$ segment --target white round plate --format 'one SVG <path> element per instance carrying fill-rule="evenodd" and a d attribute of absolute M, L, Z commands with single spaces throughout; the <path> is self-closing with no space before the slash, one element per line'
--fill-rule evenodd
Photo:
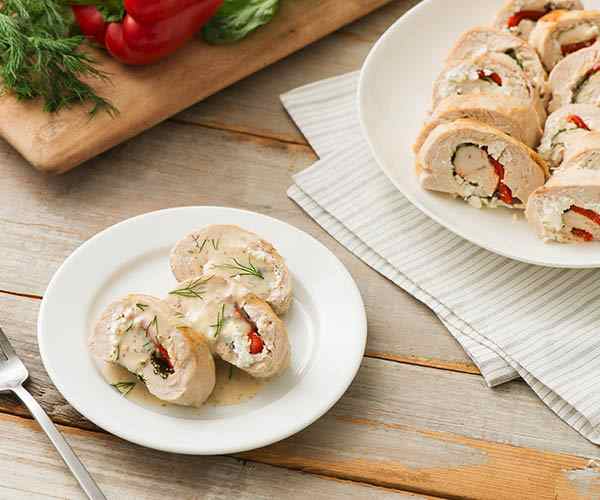
<path fill-rule="evenodd" d="M 43 363 L 53 383 L 74 408 L 100 427 L 122 438 L 144 446 L 171 452 L 191 454 L 219 454 L 240 452 L 268 445 L 300 431 L 325 413 L 344 393 L 353 379 L 361 362 L 366 342 L 366 316 L 361 296 L 351 276 L 334 255 L 312 237 L 285 223 L 263 215 L 230 208 L 210 207 L 186 207 L 153 212 L 124 221 L 96 235 L 75 251 L 56 272 L 44 296 L 38 320 L 38 340 Z M 109 303 L 130 292 L 145 293 L 161 297 L 176 284 L 169 267 L 169 252 L 173 245 L 186 234 L 209 224 L 235 224 L 255 232 L 274 244 L 286 261 L 294 279 L 294 299 L 290 312 L 283 318 L 288 328 L 292 349 L 292 364 L 283 375 L 267 383 L 253 399 L 234 406 L 208 406 L 165 414 L 133 402 L 122 396 L 105 382 L 88 352 L 87 339 L 100 313 Z"/>
<path fill-rule="evenodd" d="M 474 1 L 470 0 L 425 0 L 393 24 L 372 49 L 363 66 L 359 86 L 359 99 L 360 115 L 364 134 L 379 165 L 399 190 L 416 206 L 431 218 L 462 237 L 484 248 L 504 256 L 529 263 L 554 267 L 583 268 L 600 267 L 600 243 L 573 245 L 547 244 L 537 238 L 520 211 L 518 220 L 513 219 L 514 211 L 507 209 L 474 209 L 464 202 L 446 195 L 425 190 L 420 187 L 414 168 L 415 158 L 411 148 L 430 108 L 432 87 L 451 48 L 461 33 L 476 26 L 490 25 L 503 0 Z"/>

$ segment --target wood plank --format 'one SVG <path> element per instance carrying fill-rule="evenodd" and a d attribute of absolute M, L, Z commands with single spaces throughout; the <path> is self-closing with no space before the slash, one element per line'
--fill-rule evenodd
<path fill-rule="evenodd" d="M 279 95 L 294 88 L 326 78 L 358 70 L 373 44 L 394 21 L 419 2 L 419 0 L 395 0 L 375 12 L 275 64 L 199 103 L 178 114 L 175 119 L 196 124 L 233 130 L 294 142 L 305 143 L 304 138 L 284 112 L 279 101 Z"/>
<path fill-rule="evenodd" d="M 250 499 L 283 498 L 298 499 L 305 498 L 307 490 L 313 499 L 347 498 L 354 499 L 373 498 L 408 500 L 431 498 L 404 492 L 289 470 L 227 457 L 191 457 L 147 450 L 108 435 L 68 428 L 60 428 L 108 498 L 132 498 L 155 499 L 173 498 Z M 4 440 L 0 452 L 0 467 L 2 473 L 1 498 L 85 498 L 74 479 L 63 464 L 47 438 L 34 422 L 17 417 L 0 415 L 0 435 L 10 435 L 10 440 Z"/>
<path fill-rule="evenodd" d="M 536 498 L 551 498 L 555 487 L 563 489 L 582 482 L 591 474 L 596 482 L 596 473 L 581 472 L 590 458 L 598 455 L 598 448 L 580 436 L 545 407 L 524 383 L 512 382 L 494 390 L 488 389 L 479 376 L 366 358 L 352 387 L 333 409 L 309 428 L 281 443 L 242 455 L 245 459 L 353 480 L 440 496 L 466 496 L 478 498 L 518 498 L 519 492 L 530 491 L 528 480 L 535 488 Z M 37 354 L 34 324 L 39 300 L 0 295 L 0 322 L 33 374 L 29 388 L 57 422 L 92 429 L 96 428 L 74 412 L 56 391 L 45 374 Z M 27 416 L 27 412 L 12 397 L 0 395 L 0 411 Z"/>
<path fill-rule="evenodd" d="M 157 64 L 139 67 L 121 65 L 104 52 L 93 51 L 99 68 L 110 75 L 110 81 L 97 84 L 99 93 L 109 99 L 121 112 L 115 119 L 103 112 L 90 121 L 87 107 L 75 106 L 54 114 L 46 113 L 39 102 L 23 102 L 8 94 L 0 98 L 0 134 L 37 168 L 46 172 L 61 173 L 137 134 L 196 102 L 319 39 L 344 25 L 369 13 L 390 0 L 306 0 L 299 2 L 286 0 L 281 3 L 281 8 L 275 20 L 242 41 L 233 45 L 210 46 L 197 37 L 172 56 Z"/>
<path fill-rule="evenodd" d="M 0 207 L 0 250 L 3 256 L 3 272 L 0 276 L 0 290 L 26 294 L 42 295 L 52 275 L 65 258 L 86 239 L 114 223 L 138 214 L 167 207 L 201 204 L 233 206 L 268 214 L 290 223 L 311 234 L 331 249 L 349 269 L 359 286 L 367 307 L 370 331 L 368 351 L 378 356 L 467 371 L 475 370 L 465 354 L 428 309 L 373 271 L 343 248 L 284 195 L 294 173 L 311 164 L 316 157 L 307 147 L 237 134 L 167 122 L 89 162 L 87 166 L 60 177 L 45 177 L 29 168 L 8 145 L 0 143 L 0 197 L 4 201 Z"/>

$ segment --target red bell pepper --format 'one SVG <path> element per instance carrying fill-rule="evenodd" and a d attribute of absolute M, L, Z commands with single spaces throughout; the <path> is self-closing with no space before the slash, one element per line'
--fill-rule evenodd
<path fill-rule="evenodd" d="M 76 20 L 83 34 L 105 46 L 114 58 L 126 64 L 137 65 L 151 64 L 173 53 L 193 37 L 200 29 L 217 11 L 224 0 L 124 0 L 125 14 L 120 22 L 107 22 L 99 9 L 94 5 L 72 5 Z"/>

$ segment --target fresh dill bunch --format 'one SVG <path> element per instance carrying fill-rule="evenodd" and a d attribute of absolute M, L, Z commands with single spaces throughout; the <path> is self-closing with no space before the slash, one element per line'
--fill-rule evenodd
<path fill-rule="evenodd" d="M 25 100 L 39 98 L 43 99 L 45 111 L 54 112 L 74 104 L 91 104 L 90 114 L 94 115 L 101 109 L 115 115 L 116 110 L 110 102 L 98 95 L 90 85 L 81 79 L 87 77 L 106 81 L 107 75 L 97 69 L 95 61 L 86 53 L 80 50 L 81 44 L 85 41 L 84 37 L 71 32 L 73 22 L 70 10 L 62 0 L 1 0 L 0 5 L 0 78 L 4 91 L 10 91 L 19 99 Z"/>

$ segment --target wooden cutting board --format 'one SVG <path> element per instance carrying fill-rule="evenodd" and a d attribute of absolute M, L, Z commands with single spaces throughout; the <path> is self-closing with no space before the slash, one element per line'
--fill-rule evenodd
<path fill-rule="evenodd" d="M 389 2 L 391 0 L 282 0 L 281 10 L 273 21 L 237 44 L 211 47 L 200 40 L 195 40 L 168 59 L 152 66 L 140 67 L 129 67 L 121 65 L 99 50 L 96 56 L 103 69 L 111 75 L 110 82 L 96 85 L 99 93 L 107 98 L 121 111 L 115 119 L 102 112 L 91 120 L 85 107 L 79 105 L 52 115 L 44 112 L 40 102 L 19 102 L 8 94 L 0 98 L 0 135 L 16 149 L 38 170 L 54 173 L 63 173 L 102 152 L 128 139 L 210 95 L 259 70 Z"/>

